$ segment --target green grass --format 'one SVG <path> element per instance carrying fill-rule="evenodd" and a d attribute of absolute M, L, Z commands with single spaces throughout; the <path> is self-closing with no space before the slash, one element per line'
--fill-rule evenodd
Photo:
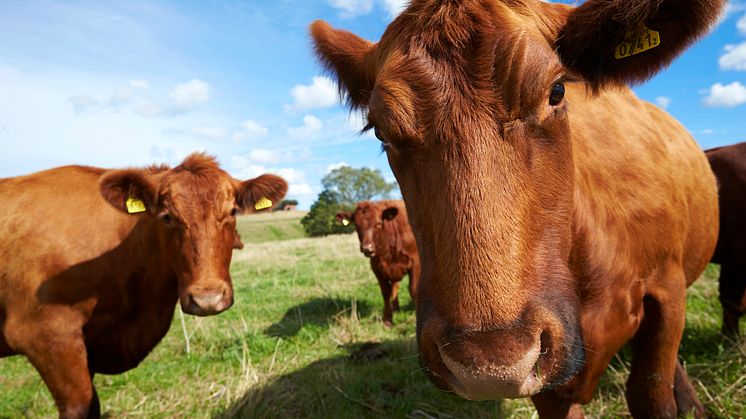
<path fill-rule="evenodd" d="M 294 239 L 307 237 L 300 223 L 301 218 L 307 213 L 303 211 L 279 211 L 277 212 L 263 213 L 240 216 L 237 223 L 237 229 L 242 239 L 245 244 Z"/>
<path fill-rule="evenodd" d="M 232 269 L 236 296 L 235 307 L 217 317 L 183 317 L 190 336 L 191 353 L 185 353 L 185 341 L 178 313 L 168 335 L 139 367 L 119 376 L 97 376 L 95 380 L 104 412 L 113 417 L 360 417 L 445 418 L 502 417 L 529 418 L 535 411 L 528 400 L 471 403 L 437 390 L 420 371 L 414 334 L 414 314 L 406 286 L 402 286 L 402 311 L 394 315 L 395 326 L 389 330 L 381 325 L 381 296 L 367 260 L 359 254 L 356 235 L 248 243 L 270 230 L 267 220 L 277 216 L 279 225 L 292 218 L 290 214 L 247 216 L 239 223 L 247 248 L 236 252 Z M 687 325 L 680 353 L 694 386 L 713 417 L 732 418 L 746 413 L 746 355 L 743 347 L 728 342 L 719 334 L 720 308 L 717 298 L 716 267 L 711 267 L 689 292 Z M 56 414 L 50 395 L 24 357 L 10 357 L 0 361 L 0 416 L 50 417 Z M 589 417 L 614 418 L 628 416 L 623 391 L 630 358 L 626 349 L 613 361 L 592 403 L 584 409 Z"/>

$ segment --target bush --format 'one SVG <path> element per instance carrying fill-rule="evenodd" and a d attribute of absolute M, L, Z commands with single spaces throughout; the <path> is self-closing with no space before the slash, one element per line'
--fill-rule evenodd
<path fill-rule="evenodd" d="M 347 211 L 351 210 L 350 205 L 346 205 L 339 203 L 339 197 L 337 193 L 329 190 L 324 190 L 319 195 L 317 200 L 311 207 L 308 213 L 302 218 L 301 223 L 308 236 L 312 237 L 323 236 L 331 234 L 342 234 L 354 232 L 354 225 L 352 224 L 345 226 L 336 221 L 336 214 L 340 211 Z"/>

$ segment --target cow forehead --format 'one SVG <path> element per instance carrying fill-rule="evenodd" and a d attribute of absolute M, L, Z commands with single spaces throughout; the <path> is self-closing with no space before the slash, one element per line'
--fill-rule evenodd
<path fill-rule="evenodd" d="M 453 10 L 449 19 L 434 20 L 425 6 L 419 9 L 420 14 L 406 15 L 390 26 L 378 45 L 375 83 L 368 106 L 370 123 L 394 131 L 383 134 L 418 143 L 427 129 L 437 128 L 440 122 L 458 118 L 458 114 L 484 112 L 504 121 L 521 118 L 545 101 L 549 87 L 563 75 L 563 68 L 558 57 L 553 51 L 553 38 L 557 23 L 537 11 L 529 10 L 522 1 L 509 5 L 496 1 L 494 7 L 481 9 L 481 18 L 468 18 Z M 452 20 L 464 20 L 455 28 Z"/>
<path fill-rule="evenodd" d="M 161 183 L 161 187 L 159 192 L 161 201 L 183 213 L 197 212 L 213 210 L 219 211 L 230 210 L 235 200 L 236 190 L 230 177 L 223 173 L 218 172 L 208 174 L 204 173 L 178 172 L 166 176 Z"/>

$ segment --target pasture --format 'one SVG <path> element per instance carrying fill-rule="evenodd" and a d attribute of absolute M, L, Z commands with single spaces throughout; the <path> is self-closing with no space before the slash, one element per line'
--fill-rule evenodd
<path fill-rule="evenodd" d="M 168 335 L 138 368 L 117 376 L 95 376 L 103 412 L 110 417 L 392 417 L 428 418 L 481 417 L 530 417 L 535 410 L 528 400 L 471 403 L 437 390 L 420 371 L 415 340 L 414 310 L 404 285 L 400 295 L 403 311 L 394 315 L 394 328 L 388 329 L 381 324 L 382 303 L 377 283 L 367 260 L 359 252 L 356 234 L 305 239 L 299 224 L 302 213 L 294 212 L 241 217 L 238 228 L 246 247 L 235 253 L 232 267 L 236 304 L 220 316 L 201 318 L 176 314 Z M 701 399 L 713 417 L 732 418 L 746 413 L 746 350 L 743 343 L 736 345 L 720 335 L 720 306 L 717 300 L 716 266 L 711 265 L 705 274 L 689 291 L 687 324 L 679 355 Z M 38 375 L 23 357 L 0 359 L 0 417 L 55 417 L 55 406 Z M 588 416 L 599 418 L 627 416 L 623 393 L 630 355 L 625 349 L 612 363 L 593 402 L 584 409 Z M 185 330 L 189 338 L 189 352 L 186 345 Z"/>

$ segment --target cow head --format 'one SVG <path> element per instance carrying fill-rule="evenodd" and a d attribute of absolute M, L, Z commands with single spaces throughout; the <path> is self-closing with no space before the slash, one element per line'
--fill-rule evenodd
<path fill-rule="evenodd" d="M 156 231 L 160 248 L 159 262 L 177 276 L 180 302 L 183 312 L 202 316 L 216 314 L 228 309 L 233 303 L 233 292 L 229 269 L 233 248 L 242 243 L 236 233 L 236 215 L 242 212 L 250 212 L 270 207 L 284 197 L 288 185 L 283 179 L 273 175 L 263 175 L 247 181 L 236 180 L 220 169 L 214 158 L 201 154 L 192 154 L 174 169 L 163 168 L 114 170 L 104 173 L 99 182 L 102 196 L 116 208 L 132 216 L 148 217 Z"/>
<path fill-rule="evenodd" d="M 310 29 L 321 61 L 334 73 L 351 107 L 367 110 L 368 126 L 381 142 L 401 189 L 422 260 L 422 272 L 417 297 L 417 332 L 421 359 L 433 382 L 468 399 L 485 399 L 528 396 L 566 381 L 582 367 L 584 355 L 578 317 L 579 301 L 568 260 L 572 244 L 574 165 L 569 118 L 571 107 L 564 98 L 566 88 L 596 93 L 607 86 L 643 81 L 668 63 L 716 20 L 724 0 L 589 0 L 577 8 L 534 0 L 414 0 L 375 44 L 317 20 Z M 635 51 L 637 42 L 646 42 L 646 50 Z"/>
<path fill-rule="evenodd" d="M 383 225 L 382 208 L 374 202 L 368 201 L 364 201 L 357 204 L 355 211 L 351 212 L 339 212 L 336 216 L 337 221 L 342 222 L 346 220 L 355 224 L 356 231 L 360 242 L 360 251 L 367 257 L 372 257 L 376 256 L 376 239 L 378 232 L 382 229 Z"/>

